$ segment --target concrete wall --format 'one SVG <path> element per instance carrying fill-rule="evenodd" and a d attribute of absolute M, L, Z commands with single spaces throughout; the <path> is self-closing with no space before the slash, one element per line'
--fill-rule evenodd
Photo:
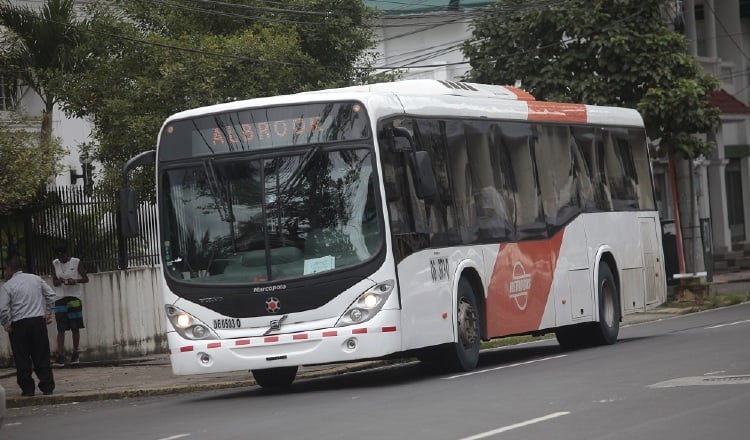
<path fill-rule="evenodd" d="M 80 347 L 82 362 L 93 360 L 111 360 L 167 352 L 166 331 L 166 324 L 160 280 L 160 267 L 147 267 L 120 271 L 89 274 L 90 283 L 84 284 L 84 293 L 82 297 L 84 312 L 85 329 L 81 331 Z M 0 330 L 0 366 L 8 366 L 13 359 L 8 336 L 4 330 Z M 54 322 L 48 328 L 51 351 L 56 349 L 56 327 Z M 65 346 L 68 356 L 72 348 L 71 334 L 67 331 Z M 52 285 L 50 278 L 46 280 Z"/>

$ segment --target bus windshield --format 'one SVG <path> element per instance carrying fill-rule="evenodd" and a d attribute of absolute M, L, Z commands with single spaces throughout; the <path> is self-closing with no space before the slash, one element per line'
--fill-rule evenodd
<path fill-rule="evenodd" d="M 202 158 L 186 165 L 163 167 L 160 189 L 164 264 L 171 277 L 191 283 L 258 283 L 312 275 L 357 264 L 373 257 L 380 247 L 383 233 L 374 190 L 374 169 L 371 149 L 361 145 L 326 147 L 317 144 L 304 150 L 284 151 L 282 155 L 263 157 Z"/>

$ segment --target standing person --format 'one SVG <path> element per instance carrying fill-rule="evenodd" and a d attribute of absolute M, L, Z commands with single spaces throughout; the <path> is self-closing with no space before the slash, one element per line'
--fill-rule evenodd
<path fill-rule="evenodd" d="M 17 382 L 22 391 L 22 396 L 35 396 L 35 385 L 32 376 L 32 368 L 39 381 L 38 386 L 45 396 L 53 393 L 55 384 L 50 361 L 50 347 L 48 338 L 47 325 L 52 322 L 52 314 L 55 304 L 55 292 L 43 279 L 36 275 L 22 272 L 23 260 L 16 255 L 8 260 L 5 270 L 9 279 L 0 289 L 0 324 L 8 332 L 17 371 Z"/>
<path fill-rule="evenodd" d="M 72 335 L 73 349 L 70 364 L 74 366 L 80 363 L 79 345 L 80 339 L 80 329 L 84 328 L 83 312 L 81 298 L 84 289 L 81 284 L 89 281 L 85 270 L 79 259 L 74 257 L 69 257 L 66 246 L 59 246 L 54 250 L 57 257 L 53 262 L 54 269 L 53 282 L 55 286 L 62 286 L 62 295 L 58 295 L 55 310 L 55 318 L 57 325 L 57 352 L 55 364 L 61 366 L 65 365 L 65 332 L 70 330 Z"/>

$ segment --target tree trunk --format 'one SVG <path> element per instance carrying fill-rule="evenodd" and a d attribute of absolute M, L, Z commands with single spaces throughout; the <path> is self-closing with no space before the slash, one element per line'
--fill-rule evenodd
<path fill-rule="evenodd" d="M 686 273 L 693 273 L 705 271 L 698 204 L 696 187 L 698 183 L 693 171 L 693 162 L 688 159 L 675 159 L 675 164 L 680 220 L 682 232 L 685 269 Z"/>

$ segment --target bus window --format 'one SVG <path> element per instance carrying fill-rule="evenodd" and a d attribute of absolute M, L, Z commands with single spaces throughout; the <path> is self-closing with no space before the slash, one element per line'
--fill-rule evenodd
<path fill-rule="evenodd" d="M 603 160 L 603 145 L 596 129 L 588 127 L 574 127 L 573 132 L 574 138 L 579 149 L 580 155 L 584 160 L 590 174 L 594 201 L 593 206 L 589 205 L 584 207 L 586 212 L 608 211 L 612 211 L 612 203 Z"/>
<path fill-rule="evenodd" d="M 496 143 L 500 142 L 507 151 L 510 162 L 510 168 L 513 174 L 511 178 L 515 208 L 515 220 L 514 224 L 517 239 L 521 240 L 545 238 L 548 231 L 542 214 L 541 199 L 537 185 L 536 170 L 533 156 L 532 145 L 535 141 L 532 133 L 530 124 L 524 123 L 499 123 L 494 126 L 496 132 L 494 136 Z"/>
<path fill-rule="evenodd" d="M 571 128 L 570 147 L 571 156 L 573 160 L 573 167 L 575 186 L 575 190 L 577 194 L 580 209 L 585 212 L 590 212 L 595 210 L 595 203 L 594 188 L 588 163 L 587 163 L 582 150 L 576 138 L 576 128 Z"/>
<path fill-rule="evenodd" d="M 459 237 L 457 233 L 453 196 L 448 175 L 448 156 L 445 143 L 445 121 L 423 119 L 417 121 L 417 130 L 418 148 L 429 153 L 432 161 L 434 173 L 438 188 L 436 196 L 429 200 L 425 200 L 425 207 L 427 218 L 427 229 L 430 240 L 430 246 L 441 246 L 459 243 Z"/>
<path fill-rule="evenodd" d="M 464 121 L 446 120 L 445 125 L 445 134 L 449 160 L 449 167 L 451 178 L 451 184 L 457 218 L 458 218 L 460 239 L 462 243 L 474 243 L 478 237 L 478 226 L 477 222 L 472 171 L 464 130 Z"/>
<path fill-rule="evenodd" d="M 413 177 L 409 160 L 409 152 L 394 151 L 387 147 L 391 142 L 387 138 L 389 131 L 388 126 L 398 126 L 406 128 L 413 133 L 412 120 L 398 119 L 384 122 L 378 131 L 380 144 L 385 147 L 381 149 L 383 170 L 383 176 L 390 221 L 390 227 L 393 240 L 394 252 L 397 262 L 402 260 L 411 254 L 426 247 L 428 243 L 425 208 L 425 203 L 416 196 Z"/>
<path fill-rule="evenodd" d="M 626 129 L 619 129 L 609 128 L 603 130 L 604 162 L 614 210 L 638 210 L 638 200 L 636 194 L 636 173 Z"/>
<path fill-rule="evenodd" d="M 551 231 L 555 231 L 569 222 L 580 212 L 576 184 L 574 177 L 574 163 L 571 151 L 571 134 L 568 126 L 552 125 L 536 125 L 535 129 L 538 140 L 535 146 L 535 156 L 537 167 L 541 171 L 538 176 L 544 212 L 547 224 Z"/>
<path fill-rule="evenodd" d="M 502 151 L 502 144 L 496 147 L 492 134 L 492 124 L 484 121 L 467 121 L 464 128 L 471 171 L 474 203 L 476 208 L 476 215 L 479 239 L 483 241 L 504 241 L 508 240 L 513 230 L 512 226 L 513 212 L 514 208 L 506 169 L 509 165 L 507 158 L 507 151 Z"/>
<path fill-rule="evenodd" d="M 651 171 L 648 153 L 648 148 L 645 133 L 641 130 L 631 129 L 628 131 L 630 148 L 632 152 L 634 165 L 636 174 L 637 191 L 640 210 L 655 210 L 654 193 L 651 183 Z"/>

